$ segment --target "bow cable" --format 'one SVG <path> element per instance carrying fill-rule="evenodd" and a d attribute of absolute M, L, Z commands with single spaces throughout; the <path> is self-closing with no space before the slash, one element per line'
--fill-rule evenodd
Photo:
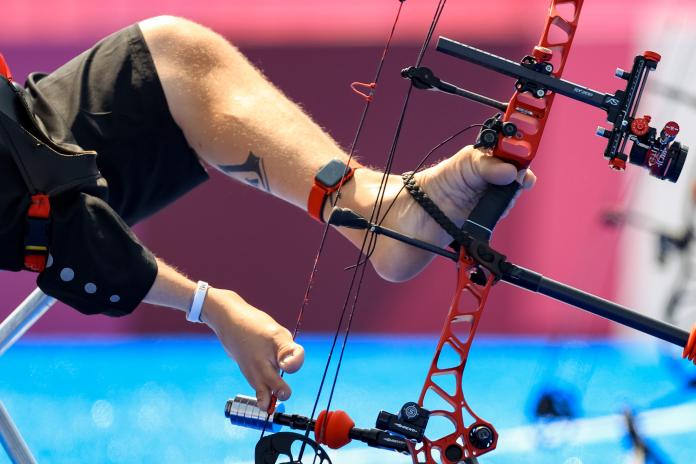
<path fill-rule="evenodd" d="M 373 82 L 366 85 L 370 88 L 368 96 L 363 94 L 365 102 L 355 135 L 350 146 L 348 161 L 345 166 L 347 170 L 353 157 L 365 123 L 382 71 L 385 60 L 390 48 L 405 0 L 399 0 L 399 6 L 390 33 L 378 64 Z M 311 291 L 318 271 L 319 261 L 324 249 L 330 225 L 327 220 L 323 229 L 319 246 L 317 250 L 306 288 L 292 335 L 293 342 L 296 339 L 303 321 L 304 312 L 308 304 Z M 276 401 L 275 392 L 273 392 L 266 419 L 263 426 L 259 440 L 264 437 L 269 421 L 272 412 Z M 344 177 L 340 182 L 334 199 L 332 199 L 332 207 L 337 206 L 341 197 L 340 193 L 344 183 Z M 280 374 L 281 378 L 284 377 L 285 371 L 281 370 Z M 333 351 L 333 347 L 329 355 L 329 363 Z M 316 407 L 316 403 L 311 417 L 313 418 Z M 302 451 L 304 451 L 305 444 L 303 442 Z M 321 383 L 322 385 L 324 381 L 323 377 Z M 325 370 L 324 377 L 327 375 Z M 321 393 L 321 385 L 319 391 Z"/>
<path fill-rule="evenodd" d="M 367 230 L 364 236 L 362 245 L 359 252 L 350 285 L 343 306 L 330 352 L 312 413 L 311 420 L 314 417 L 334 350 L 347 312 L 348 312 L 348 321 L 344 332 L 341 353 L 334 372 L 334 378 L 327 403 L 326 410 L 330 410 L 331 404 L 342 362 L 344 350 L 351 331 L 353 317 L 357 307 L 357 302 L 365 274 L 366 263 L 363 259 L 366 250 L 372 249 L 377 239 L 377 235 Z M 403 102 L 394 136 L 392 140 L 385 167 L 378 191 L 377 197 L 370 216 L 372 222 L 379 216 L 396 152 L 414 84 L 410 83 Z M 420 49 L 416 62 L 416 66 L 420 66 L 437 25 L 447 0 L 439 0 L 436 10 L 425 39 Z M 320 431 L 320 442 L 325 429 L 327 421 L 323 421 Z M 299 456 L 301 460 L 305 445 L 304 441 Z M 353 294 L 353 300 L 350 311 L 347 310 Z M 308 437 L 310 431 L 307 429 L 304 436 Z"/>

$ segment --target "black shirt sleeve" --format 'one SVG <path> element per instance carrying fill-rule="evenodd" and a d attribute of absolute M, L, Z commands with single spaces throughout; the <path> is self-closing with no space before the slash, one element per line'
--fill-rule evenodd
<path fill-rule="evenodd" d="M 125 223 L 104 200 L 84 192 L 67 192 L 52 198 L 52 215 L 50 254 L 47 269 L 38 276 L 37 283 L 41 290 L 85 314 L 103 314 L 111 316 L 122 316 L 131 313 L 143 299 L 151 287 L 157 274 L 157 265 L 154 255 L 141 244 Z"/>

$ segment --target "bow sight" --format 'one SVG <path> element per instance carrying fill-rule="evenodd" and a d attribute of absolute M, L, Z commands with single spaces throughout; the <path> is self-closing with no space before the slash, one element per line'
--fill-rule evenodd
<path fill-rule="evenodd" d="M 656 129 L 650 126 L 651 116 L 636 117 L 638 106 L 650 71 L 655 70 L 660 59 L 660 54 L 649 51 L 635 57 L 631 71 L 616 70 L 616 77 L 626 80 L 626 88 L 611 94 L 599 92 L 552 75 L 554 70 L 552 50 L 537 45 L 532 56 L 526 56 L 518 63 L 509 60 L 441 36 L 436 50 L 517 79 L 515 86 L 518 92 L 528 96 L 528 104 L 515 106 L 512 110 L 518 113 L 518 121 L 523 122 L 526 117 L 537 118 L 544 105 L 538 105 L 538 112 L 532 99 L 540 100 L 553 92 L 604 110 L 607 114 L 607 121 L 614 127 L 610 130 L 602 127 L 597 128 L 597 134 L 608 139 L 604 155 L 614 170 L 625 170 L 626 162 L 647 168 L 653 176 L 663 180 L 677 181 L 684 165 L 688 149 L 675 140 L 680 126 L 674 121 L 667 122 L 658 135 Z M 509 110 L 507 104 L 439 80 L 428 67 L 411 67 L 402 70 L 402 76 L 411 80 L 416 88 L 439 91 L 463 97 L 505 112 Z M 498 114 L 485 122 L 476 143 L 476 147 L 491 148 L 518 134 L 517 127 L 514 122 L 502 122 L 502 115 Z M 625 152 L 629 140 L 632 144 L 628 156 Z"/>

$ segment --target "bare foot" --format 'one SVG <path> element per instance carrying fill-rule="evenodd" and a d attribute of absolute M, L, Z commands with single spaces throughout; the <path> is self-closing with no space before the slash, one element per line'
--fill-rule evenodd
<path fill-rule="evenodd" d="M 488 184 L 506 185 L 516 180 L 525 188 L 529 188 L 534 184 L 536 177 L 531 171 L 525 170 L 519 172 L 515 167 L 471 146 L 467 146 L 451 157 L 414 175 L 418 184 L 451 220 L 461 226 L 481 196 Z M 412 237 L 441 246 L 449 244 L 452 240 L 444 231 L 405 190 L 397 195 L 403 184 L 401 175 L 391 175 L 389 180 L 382 209 L 383 213 L 393 203 L 390 211 L 382 225 Z M 371 262 L 378 273 L 384 278 L 391 281 L 405 281 L 418 274 L 433 258 L 432 254 L 382 236 L 378 240 L 378 244 L 371 257 Z M 355 174 L 356 188 L 348 192 L 346 205 L 367 216 L 372 208 L 382 174 L 368 169 L 358 169 Z M 341 231 L 355 243 L 359 243 L 357 233 Z"/>

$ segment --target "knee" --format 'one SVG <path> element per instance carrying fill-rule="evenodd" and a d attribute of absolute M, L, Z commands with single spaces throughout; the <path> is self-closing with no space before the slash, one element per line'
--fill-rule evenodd
<path fill-rule="evenodd" d="M 223 49 L 231 46 L 225 39 L 206 27 L 184 18 L 174 16 L 164 15 L 142 20 L 139 25 L 151 53 L 156 63 L 165 65 L 182 66 L 189 70 L 196 69 L 204 72 L 212 67 L 218 66 L 223 57 Z"/>

